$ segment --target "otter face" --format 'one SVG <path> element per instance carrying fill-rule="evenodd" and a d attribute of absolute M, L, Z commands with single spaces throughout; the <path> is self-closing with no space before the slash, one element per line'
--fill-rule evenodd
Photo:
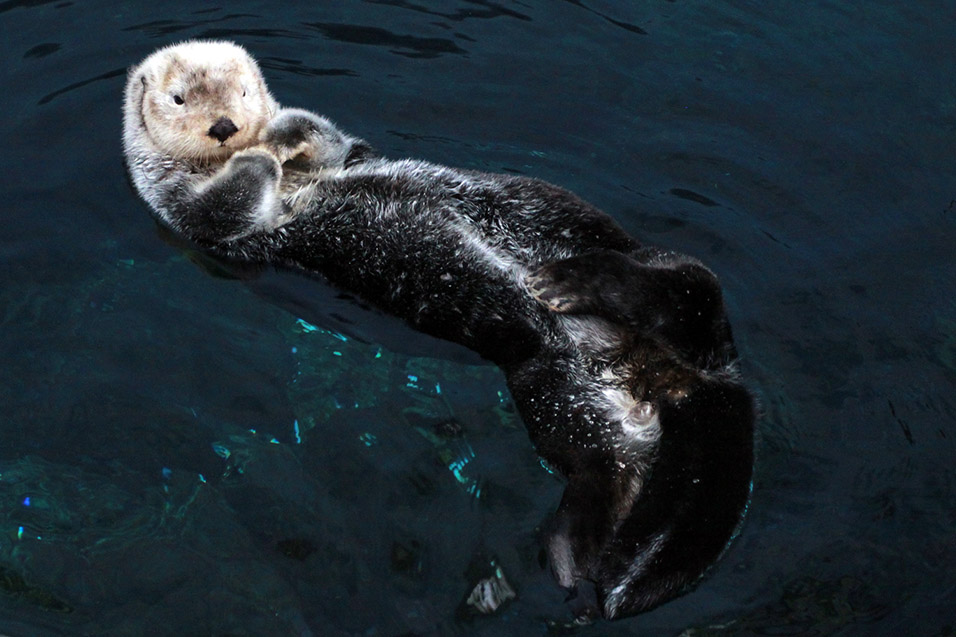
<path fill-rule="evenodd" d="M 139 111 L 143 131 L 156 150 L 177 158 L 202 161 L 209 160 L 225 160 L 234 152 L 255 144 L 260 131 L 271 118 L 277 107 L 266 87 L 261 73 L 254 61 L 241 47 L 227 42 L 187 42 L 160 50 L 149 57 L 134 71 L 130 81 L 135 90 L 142 90 Z"/>

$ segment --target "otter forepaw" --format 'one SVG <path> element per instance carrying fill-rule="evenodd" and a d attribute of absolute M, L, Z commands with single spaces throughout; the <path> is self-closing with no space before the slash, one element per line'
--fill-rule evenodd
<path fill-rule="evenodd" d="M 372 149 L 363 141 L 349 136 L 338 130 L 331 121 L 317 114 L 301 109 L 290 108 L 281 110 L 263 129 L 259 137 L 261 143 L 275 154 L 281 162 L 293 170 L 303 172 L 316 172 L 332 168 L 340 168 L 347 167 L 374 156 Z"/>
<path fill-rule="evenodd" d="M 334 128 L 328 120 L 303 109 L 282 109 L 266 126 L 260 134 L 260 142 L 274 152 L 282 163 L 294 159 L 311 160 L 316 154 L 321 154 L 322 132 Z"/>
<path fill-rule="evenodd" d="M 227 163 L 227 169 L 235 171 L 240 169 L 261 172 L 267 177 L 277 181 L 282 178 L 282 170 L 279 159 L 269 150 L 259 147 L 253 147 L 236 152 L 230 158 Z"/>

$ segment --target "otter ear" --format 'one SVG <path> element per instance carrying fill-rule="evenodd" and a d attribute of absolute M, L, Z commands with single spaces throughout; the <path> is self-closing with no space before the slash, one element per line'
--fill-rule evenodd
<path fill-rule="evenodd" d="M 144 92 L 146 91 L 152 80 L 150 76 L 150 69 L 148 64 L 141 64 L 130 69 L 129 74 L 129 85 L 135 85 Z"/>
<path fill-rule="evenodd" d="M 125 92 L 127 101 L 132 100 L 141 101 L 147 90 L 148 80 L 145 72 L 141 66 L 135 67 L 129 69 Z"/>

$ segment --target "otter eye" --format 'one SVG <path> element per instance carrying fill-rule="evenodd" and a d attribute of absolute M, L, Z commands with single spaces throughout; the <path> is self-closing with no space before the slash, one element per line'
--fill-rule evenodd
<path fill-rule="evenodd" d="M 176 105 L 182 105 L 184 104 L 184 100 L 179 94 L 173 96 L 173 101 L 174 101 Z"/>

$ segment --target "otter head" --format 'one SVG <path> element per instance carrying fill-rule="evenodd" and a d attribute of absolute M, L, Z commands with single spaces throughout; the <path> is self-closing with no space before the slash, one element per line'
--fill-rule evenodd
<path fill-rule="evenodd" d="M 258 66 L 244 49 L 230 42 L 190 41 L 158 50 L 132 70 L 128 79 L 125 111 L 127 144 L 145 140 L 154 150 L 176 158 L 201 161 L 225 159 L 236 151 L 255 144 L 260 131 L 277 109 L 277 105 L 269 93 Z"/>

